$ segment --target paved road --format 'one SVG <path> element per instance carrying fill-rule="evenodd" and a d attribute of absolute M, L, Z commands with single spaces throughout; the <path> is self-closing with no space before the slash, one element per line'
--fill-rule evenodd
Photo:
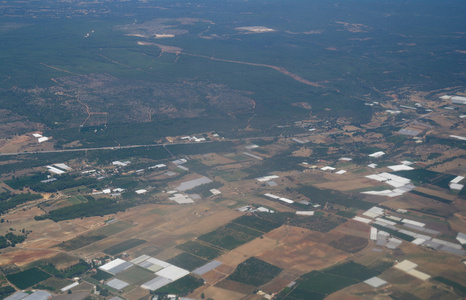
<path fill-rule="evenodd" d="M 32 154 L 53 153 L 76 152 L 88 151 L 109 150 L 115 150 L 135 148 L 150 147 L 162 147 L 173 157 L 173 155 L 166 146 L 179 145 L 199 144 L 206 143 L 211 143 L 214 141 L 202 141 L 204 142 L 190 143 L 174 143 L 154 144 L 138 145 L 116 146 L 97 147 L 85 148 L 64 149 L 50 150 L 34 151 L 16 152 L 4 153 L 0 153 L 0 156 L 12 156 Z M 341 129 L 340 131 L 328 132 L 322 132 L 310 133 L 310 132 L 292 135 L 291 137 L 303 137 L 313 135 L 329 135 L 333 134 L 342 133 Z M 238 139 L 225 139 L 221 141 L 232 141 L 262 139 L 276 138 L 278 136 L 263 136 L 259 137 L 249 137 Z"/>
<path fill-rule="evenodd" d="M 34 151 L 18 152 L 4 153 L 0 153 L 0 156 L 9 156 L 20 155 L 31 154 L 52 153 L 75 152 L 87 151 L 110 150 L 115 150 L 135 148 L 148 147 L 162 147 L 166 149 L 165 146 L 176 145 L 183 145 L 188 143 L 172 143 L 168 144 L 158 144 L 138 145 L 116 146 L 85 148 L 68 149 L 52 150 Z M 213 141 L 206 141 L 204 142 L 199 142 L 195 144 L 207 143 L 211 143 Z M 170 154 L 172 153 L 167 150 Z"/>

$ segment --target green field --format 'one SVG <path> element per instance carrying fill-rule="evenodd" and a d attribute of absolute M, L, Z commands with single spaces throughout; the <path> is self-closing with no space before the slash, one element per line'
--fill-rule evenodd
<path fill-rule="evenodd" d="M 192 292 L 197 288 L 204 284 L 204 280 L 199 278 L 194 277 L 190 275 L 186 275 L 188 276 L 183 277 L 157 290 L 156 289 L 156 294 L 175 294 L 179 296 L 183 296 L 188 294 Z"/>
<path fill-rule="evenodd" d="M 4 299 L 10 295 L 16 292 L 16 290 L 12 287 L 8 285 L 9 286 L 6 286 L 0 287 L 0 298 L 3 299 Z"/>
<path fill-rule="evenodd" d="M 258 287 L 270 281 L 278 275 L 282 270 L 281 268 L 275 266 L 254 257 L 250 257 L 245 261 L 238 265 L 234 272 L 226 278 L 229 280 L 236 281 L 244 284 L 251 285 Z"/>
<path fill-rule="evenodd" d="M 336 214 L 343 217 L 350 219 L 357 215 L 356 213 L 348 211 L 338 211 Z"/>
<path fill-rule="evenodd" d="M 131 227 L 132 227 L 132 225 L 128 223 L 120 221 L 118 221 L 111 224 L 101 227 L 100 228 L 93 231 L 92 232 L 93 234 L 98 235 L 104 235 L 108 237 L 121 232 Z"/>
<path fill-rule="evenodd" d="M 25 289 L 30 287 L 34 285 L 51 277 L 49 274 L 35 267 L 18 273 L 7 275 L 6 276 L 8 280 L 18 288 L 21 289 Z"/>
<path fill-rule="evenodd" d="M 408 171 L 402 171 L 392 172 L 393 174 L 407 178 L 411 179 L 414 183 L 420 185 L 425 184 L 429 184 L 437 186 L 442 188 L 449 189 L 449 182 L 457 176 L 453 175 L 427 170 L 425 169 L 415 169 Z"/>
<path fill-rule="evenodd" d="M 427 198 L 435 200 L 444 203 L 449 204 L 453 201 L 447 199 L 432 195 L 424 193 L 418 191 L 412 190 L 410 193 L 421 196 Z"/>
<path fill-rule="evenodd" d="M 347 262 L 325 270 L 326 273 L 356 279 L 362 281 L 366 280 L 379 274 L 380 272 L 377 271 L 359 264 L 352 261 Z"/>
<path fill-rule="evenodd" d="M 64 269 L 58 269 L 53 265 L 50 263 L 42 263 L 38 265 L 38 269 L 39 268 L 49 274 L 59 278 L 71 278 L 82 275 L 84 273 L 88 270 L 91 266 L 81 259 L 79 262 L 75 264 Z"/>
<path fill-rule="evenodd" d="M 215 176 L 219 176 L 223 179 L 228 182 L 233 182 L 241 179 L 246 177 L 248 174 L 244 172 L 238 170 L 232 171 L 220 170 L 222 171 L 216 171 L 212 172 L 212 175 Z"/>
<path fill-rule="evenodd" d="M 61 248 L 67 251 L 72 251 L 83 247 L 91 244 L 107 237 L 106 235 L 91 235 L 89 236 L 85 235 L 83 236 L 79 236 L 77 237 L 57 245 L 55 246 Z"/>
<path fill-rule="evenodd" d="M 64 279 L 55 277 L 51 277 L 47 279 L 38 284 L 34 285 L 33 289 L 47 289 L 53 291 L 58 291 L 62 288 L 72 283 L 73 283 L 73 281 L 69 279 Z"/>
<path fill-rule="evenodd" d="M 325 189 L 320 189 L 312 186 L 306 185 L 308 186 L 303 186 L 298 189 L 300 193 L 310 198 L 312 202 L 315 202 L 324 206 L 326 202 L 333 202 L 337 204 L 342 205 L 346 207 L 353 207 L 366 210 L 372 207 L 373 203 L 366 202 L 359 199 L 353 196 L 345 195 L 339 192 Z"/>
<path fill-rule="evenodd" d="M 315 292 L 297 288 L 291 291 L 291 292 L 286 290 L 282 293 L 280 293 L 277 299 L 298 300 L 309 299 L 316 300 L 320 300 L 324 299 L 327 295 L 320 293 Z"/>
<path fill-rule="evenodd" d="M 465 295 L 466 297 L 466 286 L 441 276 L 437 276 L 439 277 L 434 277 L 433 279 L 446 285 L 452 287 L 455 291 L 455 292 L 464 297 Z"/>
<path fill-rule="evenodd" d="M 328 273 L 314 272 L 314 273 L 306 275 L 306 279 L 299 284 L 299 289 L 307 290 L 313 292 L 320 293 L 326 295 L 328 295 L 334 292 L 343 288 L 360 282 L 359 280 L 347 277 L 330 274 Z"/>
<path fill-rule="evenodd" d="M 199 267 L 208 263 L 208 261 L 204 259 L 185 252 L 184 252 L 166 261 L 169 263 L 187 270 L 192 271 Z"/>
<path fill-rule="evenodd" d="M 137 239 L 130 239 L 105 249 L 102 251 L 110 255 L 115 255 L 135 247 L 145 243 L 147 242 L 145 240 Z"/>
<path fill-rule="evenodd" d="M 263 233 L 263 232 L 241 225 L 240 224 L 231 222 L 225 225 L 226 228 L 230 229 L 247 234 L 254 237 L 258 237 L 264 234 Z"/>
<path fill-rule="evenodd" d="M 283 290 L 278 296 L 277 299 L 285 299 L 289 300 L 300 299 L 323 299 L 327 296 L 339 290 L 351 285 L 356 284 L 370 278 L 378 275 L 382 272 L 389 268 L 392 264 L 378 263 L 373 267 L 367 267 L 349 260 L 348 262 L 336 265 L 320 271 L 312 271 L 300 277 L 295 285 L 291 288 Z"/>
<path fill-rule="evenodd" d="M 407 235 L 396 230 L 393 230 L 377 224 L 372 224 L 372 226 L 378 229 L 386 232 L 391 234 L 392 235 L 400 238 L 409 242 L 413 241 L 415 238 L 411 236 Z"/>
<path fill-rule="evenodd" d="M 281 225 L 266 219 L 254 216 L 244 215 L 232 221 L 234 223 L 236 223 L 256 230 L 265 233 L 270 231 L 281 226 Z"/>
<path fill-rule="evenodd" d="M 317 211 L 313 216 L 301 216 L 294 213 L 289 212 L 273 213 L 274 214 L 266 213 L 258 213 L 259 217 L 273 223 L 277 227 L 285 224 L 308 229 L 321 232 L 327 232 L 341 224 L 347 221 L 347 219 L 330 214 L 325 214 L 327 213 Z"/>
<path fill-rule="evenodd" d="M 97 269 L 97 273 L 91 276 L 94 279 L 98 281 L 102 280 L 106 280 L 111 278 L 115 275 L 106 272 L 99 269 Z"/>
<path fill-rule="evenodd" d="M 72 204 L 77 204 L 83 202 L 83 201 L 78 198 L 74 196 L 70 197 L 66 200 Z"/>
<path fill-rule="evenodd" d="M 214 259 L 224 253 L 220 250 L 196 241 L 188 241 L 183 244 L 177 246 L 175 247 L 179 249 L 192 254 L 196 256 L 198 256 L 207 260 L 211 260 Z"/>
<path fill-rule="evenodd" d="M 204 234 L 198 237 L 199 240 L 203 241 L 216 246 L 227 250 L 231 250 L 235 248 L 256 238 L 256 236 L 252 236 L 241 231 L 230 228 L 226 225 L 206 234 Z"/>
<path fill-rule="evenodd" d="M 123 271 L 115 277 L 131 284 L 135 284 L 140 285 L 156 277 L 156 275 L 152 272 L 148 270 L 138 266 L 135 266 Z"/>

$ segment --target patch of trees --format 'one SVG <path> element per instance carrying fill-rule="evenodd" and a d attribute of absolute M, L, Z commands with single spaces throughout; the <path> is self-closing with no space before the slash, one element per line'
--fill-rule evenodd
<path fill-rule="evenodd" d="M 33 200 L 41 199 L 43 197 L 39 194 L 29 194 L 31 193 L 23 194 L 11 194 L 10 197 L 5 199 L 5 193 L 2 193 L 2 198 L 0 204 L 0 214 L 2 214 L 13 208 L 14 208 L 19 205 Z"/>
<path fill-rule="evenodd" d="M 78 218 L 81 218 L 95 216 L 102 216 L 119 212 L 124 211 L 128 208 L 136 205 L 136 203 L 132 202 L 121 201 L 119 202 L 114 199 L 107 198 L 103 198 L 95 199 L 93 197 L 87 196 L 88 202 L 78 204 L 66 207 L 60 208 L 56 210 L 50 211 L 48 214 L 40 216 L 35 216 L 34 219 L 39 220 L 50 219 L 56 222 Z"/>
<path fill-rule="evenodd" d="M 312 201 L 323 205 L 327 202 L 331 202 L 347 207 L 353 207 L 366 210 L 373 206 L 373 203 L 366 202 L 357 198 L 357 197 L 346 195 L 339 192 L 325 189 L 320 189 L 316 187 L 308 185 L 309 186 L 301 186 L 297 189 L 299 193 L 303 194 L 304 196 L 309 197 Z"/>
<path fill-rule="evenodd" d="M 42 123 L 51 128 L 57 127 L 57 124 L 66 123 L 74 116 L 67 108 L 64 101 L 60 101 L 62 97 L 48 92 L 42 92 L 38 94 L 30 93 L 16 89 L 11 89 L 9 90 L 0 90 L 0 103 L 2 108 L 10 110 L 21 116 L 26 116 L 29 121 L 34 122 Z"/>
<path fill-rule="evenodd" d="M 74 277 L 79 276 L 87 271 L 91 266 L 92 265 L 86 263 L 84 260 L 80 260 L 79 263 L 78 263 L 67 268 L 62 270 L 58 270 L 53 264 L 49 263 L 39 266 L 41 269 L 56 277 L 61 278 L 70 278 Z"/>
<path fill-rule="evenodd" d="M 239 282 L 244 284 L 256 286 L 260 286 L 270 281 L 280 273 L 282 269 L 278 267 L 261 260 L 254 257 L 250 257 L 242 263 L 238 265 L 234 272 L 230 275 L 227 279 Z"/>
<path fill-rule="evenodd" d="M 0 298 L 4 299 L 7 296 L 17 291 L 12 287 L 10 286 L 6 286 L 4 287 L 0 287 Z"/>
<path fill-rule="evenodd" d="M 83 185 L 92 187 L 92 184 L 96 184 L 97 182 L 95 178 L 86 177 L 82 178 L 78 178 L 68 175 L 61 175 L 59 179 L 53 182 L 45 183 L 40 182 L 38 183 L 32 184 L 28 187 L 37 192 L 47 192 L 51 193 L 70 188 L 81 186 Z"/>
<path fill-rule="evenodd" d="M 38 174 L 33 176 L 17 178 L 10 180 L 5 181 L 5 183 L 14 189 L 19 189 L 27 187 L 37 192 L 47 192 L 51 193 L 59 191 L 66 189 L 84 185 L 88 185 L 97 184 L 97 180 L 94 178 L 86 177 L 80 178 L 76 176 L 65 174 L 58 176 L 56 181 L 46 183 L 40 182 L 45 178 L 45 174 Z M 1 202 L 2 194 L 6 193 L 0 193 L 0 200 Z"/>
<path fill-rule="evenodd" d="M 21 243 L 26 239 L 27 235 L 16 235 L 10 232 L 2 236 L 0 234 L 0 249 L 6 248 L 9 247 L 15 247 L 16 244 Z"/>

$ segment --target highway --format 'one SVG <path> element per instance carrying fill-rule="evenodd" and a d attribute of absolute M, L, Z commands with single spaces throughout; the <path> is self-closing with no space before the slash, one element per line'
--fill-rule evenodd
<path fill-rule="evenodd" d="M 54 153 L 77 152 L 95 151 L 104 150 L 115 150 L 136 148 L 151 147 L 163 147 L 173 158 L 174 156 L 169 150 L 166 146 L 179 145 L 200 144 L 207 143 L 211 143 L 215 141 L 201 141 L 203 142 L 189 143 L 184 142 L 180 143 L 174 143 L 152 144 L 117 146 L 92 147 L 88 148 L 59 149 L 53 150 L 27 151 L 22 152 L 18 152 L 0 153 L 0 156 L 8 156 L 29 155 L 33 154 Z M 295 134 L 289 137 L 304 137 L 316 135 L 328 135 L 340 133 L 344 131 L 338 130 L 339 131 L 327 132 L 305 133 Z M 236 141 L 243 140 L 247 141 L 257 139 L 265 139 L 276 138 L 277 136 L 260 136 L 256 137 L 250 137 L 239 139 L 225 139 L 221 141 Z"/>
<path fill-rule="evenodd" d="M 52 150 L 30 151 L 20 152 L 0 153 L 0 156 L 6 156 L 25 155 L 32 154 L 53 153 L 76 152 L 88 151 L 109 150 L 115 150 L 135 148 L 148 147 L 162 147 L 168 151 L 171 154 L 165 147 L 168 145 L 184 145 L 189 143 L 171 143 L 169 144 L 156 144 L 138 145 L 116 146 L 99 147 L 85 148 L 64 149 Z M 195 144 L 207 143 L 211 143 L 213 141 L 206 141 L 204 142 L 199 142 Z"/>

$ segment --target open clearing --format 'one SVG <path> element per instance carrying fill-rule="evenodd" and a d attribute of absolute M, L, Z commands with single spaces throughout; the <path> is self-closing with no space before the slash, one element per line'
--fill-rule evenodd
<path fill-rule="evenodd" d="M 333 248 L 324 244 L 312 241 L 307 238 L 317 233 L 306 229 L 283 226 L 265 235 L 267 237 L 275 240 L 276 246 L 273 250 L 266 251 L 262 254 L 256 257 L 277 266 L 285 270 L 293 270 L 303 274 L 313 270 L 317 270 L 334 264 L 348 257 L 347 253 Z M 313 257 L 312 261 L 309 257 Z"/>

